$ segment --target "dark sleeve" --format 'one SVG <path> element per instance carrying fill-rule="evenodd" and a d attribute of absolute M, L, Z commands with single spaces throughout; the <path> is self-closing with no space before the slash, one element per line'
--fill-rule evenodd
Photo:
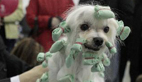
<path fill-rule="evenodd" d="M 33 67 L 31 67 L 21 60 L 19 59 L 15 56 L 10 54 L 5 50 L 3 51 L 6 63 L 7 69 L 7 76 L 10 77 L 21 74 L 22 73 L 32 68 Z"/>
<path fill-rule="evenodd" d="M 118 4 L 118 10 L 122 11 L 120 12 L 122 13 L 116 13 L 119 15 L 119 19 L 123 20 L 125 24 L 126 25 L 132 27 L 133 21 L 134 7 L 134 1 L 132 0 L 117 0 L 119 1 Z"/>
<path fill-rule="evenodd" d="M 8 79 L 0 80 L 0 82 L 10 82 L 10 78 L 6 78 Z"/>

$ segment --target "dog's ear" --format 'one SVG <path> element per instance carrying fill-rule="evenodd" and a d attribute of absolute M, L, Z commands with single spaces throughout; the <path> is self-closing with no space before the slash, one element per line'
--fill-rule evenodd
<path fill-rule="evenodd" d="M 54 29 L 52 33 L 52 37 L 53 41 L 55 41 L 59 40 L 60 36 L 64 33 L 67 33 L 71 31 L 71 30 L 65 21 L 64 21 L 62 22 L 61 22 L 58 28 Z"/>
<path fill-rule="evenodd" d="M 103 19 L 114 18 L 115 16 L 113 12 L 111 11 L 110 7 L 106 6 L 102 6 L 96 5 L 94 11 L 95 9 L 95 11 L 94 15 L 96 19 Z"/>

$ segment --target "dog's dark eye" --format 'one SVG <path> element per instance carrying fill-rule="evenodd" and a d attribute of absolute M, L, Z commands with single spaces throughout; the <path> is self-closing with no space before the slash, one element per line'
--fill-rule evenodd
<path fill-rule="evenodd" d="M 80 28 L 82 28 L 80 29 L 84 31 L 88 29 L 90 27 L 86 24 L 82 24 Z"/>
<path fill-rule="evenodd" d="M 109 30 L 109 27 L 107 25 L 104 29 L 104 31 L 106 34 Z"/>

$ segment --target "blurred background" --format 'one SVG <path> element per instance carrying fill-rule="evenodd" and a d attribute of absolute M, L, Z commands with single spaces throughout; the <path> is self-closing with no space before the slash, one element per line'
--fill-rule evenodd
<path fill-rule="evenodd" d="M 65 20 L 66 14 L 65 12 L 71 8 L 71 7 L 80 5 L 81 4 L 89 4 L 93 5 L 98 4 L 106 6 L 110 6 L 112 10 L 116 13 L 116 19 L 124 21 L 125 25 L 130 27 L 132 31 L 129 37 L 121 44 L 118 43 L 118 47 L 119 51 L 115 56 L 111 58 L 111 66 L 107 68 L 105 80 L 107 81 L 105 82 L 142 82 L 140 75 L 142 74 L 142 54 L 141 50 L 142 44 L 142 0 L 0 0 L 0 35 L 6 46 L 7 51 L 12 54 L 13 54 L 23 61 L 24 61 L 31 66 L 35 66 L 39 64 L 40 63 L 36 62 L 36 57 L 39 52 L 47 52 L 53 43 L 51 33 L 53 29 L 57 28 L 60 22 L 64 20 Z"/>

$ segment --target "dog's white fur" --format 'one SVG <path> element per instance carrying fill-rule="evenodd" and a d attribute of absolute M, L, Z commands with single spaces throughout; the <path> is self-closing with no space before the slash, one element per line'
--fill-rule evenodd
<path fill-rule="evenodd" d="M 91 51 L 97 54 L 100 54 L 104 52 L 108 51 L 108 50 L 105 45 L 105 42 L 108 41 L 115 45 L 116 35 L 116 30 L 118 26 L 116 21 L 114 18 L 103 20 L 99 20 L 95 19 L 94 14 L 94 6 L 88 5 L 81 5 L 83 6 L 79 6 L 72 9 L 71 10 L 68 14 L 66 20 L 67 23 L 71 29 L 71 32 L 69 33 L 67 33 L 67 44 L 68 44 L 66 48 L 60 52 L 54 53 L 51 59 L 50 58 L 48 63 L 49 73 L 49 82 L 58 82 L 58 80 L 68 74 L 73 74 L 75 77 L 75 82 L 82 82 L 92 80 L 90 81 L 97 82 L 104 82 L 104 78 L 100 77 L 95 71 L 95 73 L 91 72 L 91 67 L 93 66 L 87 65 L 83 65 L 82 60 L 83 62 L 82 53 L 82 52 L 80 53 L 79 54 L 70 68 L 67 68 L 65 64 L 65 60 L 67 56 L 70 52 L 70 50 L 72 46 L 75 42 L 77 38 L 82 38 L 86 39 L 88 44 L 91 45 L 92 45 L 92 39 L 96 37 L 100 37 L 103 38 L 104 41 L 102 46 L 100 50 L 99 51 L 95 51 L 87 49 L 88 48 L 83 47 L 83 52 L 85 51 Z M 90 27 L 89 30 L 85 31 L 83 31 L 80 29 L 80 25 L 85 23 L 89 24 Z M 105 26 L 108 26 L 110 30 L 109 31 L 108 33 L 105 33 L 103 30 Z"/>

